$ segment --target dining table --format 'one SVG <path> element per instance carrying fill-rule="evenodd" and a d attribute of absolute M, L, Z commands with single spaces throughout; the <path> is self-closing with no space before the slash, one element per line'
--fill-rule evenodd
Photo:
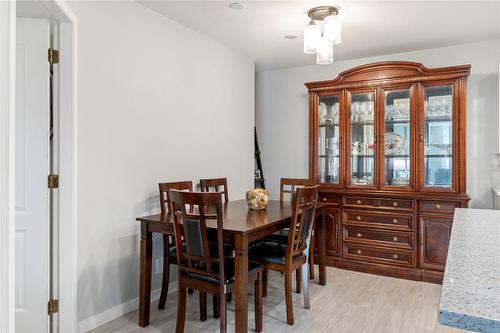
<path fill-rule="evenodd" d="M 248 208 L 246 200 L 235 200 L 223 204 L 223 235 L 225 243 L 233 245 L 235 265 L 234 297 L 235 307 L 235 332 L 240 333 L 248 332 L 248 296 L 247 292 L 248 276 L 248 250 L 251 243 L 290 226 L 292 211 L 290 203 L 270 200 L 264 210 L 253 210 Z M 139 303 L 139 326 L 144 327 L 149 326 L 150 318 L 151 288 L 153 233 L 173 235 L 173 214 L 158 214 L 141 217 L 136 219 L 140 224 L 141 233 L 140 238 L 140 280 Z M 314 235 L 318 243 L 319 285 L 326 285 L 325 238 L 325 231 L 324 218 L 316 218 Z M 318 202 L 316 214 L 323 216 L 322 209 L 324 205 Z M 215 224 L 208 224 L 207 228 L 216 228 Z"/>

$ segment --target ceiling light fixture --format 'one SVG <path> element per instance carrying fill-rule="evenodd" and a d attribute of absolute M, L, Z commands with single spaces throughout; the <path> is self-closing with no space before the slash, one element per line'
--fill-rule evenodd
<path fill-rule="evenodd" d="M 298 38 L 298 35 L 290 34 L 289 35 L 285 35 L 284 38 L 289 40 L 293 40 Z"/>
<path fill-rule="evenodd" d="M 304 53 L 309 54 L 316 54 L 316 64 L 329 64 L 333 63 L 333 45 L 337 45 L 341 43 L 341 24 L 338 17 L 339 9 L 333 6 L 322 6 L 313 8 L 308 11 L 308 15 L 311 20 L 308 25 L 304 28 Z M 316 23 L 316 21 L 323 21 L 323 33 L 321 33 L 321 25 Z"/>
<path fill-rule="evenodd" d="M 234 10 L 240 10 L 244 9 L 244 5 L 243 4 L 238 2 L 234 2 L 229 4 L 229 8 L 233 9 Z"/>

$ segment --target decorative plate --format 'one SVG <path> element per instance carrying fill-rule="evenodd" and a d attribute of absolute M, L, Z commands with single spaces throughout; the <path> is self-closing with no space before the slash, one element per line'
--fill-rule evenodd
<path fill-rule="evenodd" d="M 404 149 L 405 143 L 405 141 L 403 137 L 397 133 L 393 132 L 389 132 L 384 134 L 384 140 L 385 154 L 388 155 L 397 155 L 401 154 Z"/>

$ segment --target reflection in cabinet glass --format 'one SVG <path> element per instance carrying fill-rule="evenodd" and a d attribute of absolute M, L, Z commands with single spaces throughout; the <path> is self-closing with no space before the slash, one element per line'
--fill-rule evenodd
<path fill-rule="evenodd" d="M 384 129 L 384 153 L 385 157 L 384 162 L 385 186 L 408 186 L 410 183 L 410 165 L 411 161 L 410 150 L 411 141 L 410 132 L 410 93 L 409 89 L 386 91 L 385 96 Z"/>
<path fill-rule="evenodd" d="M 320 182 L 327 183 L 339 184 L 339 127 L 340 123 L 339 104 L 339 97 L 337 96 L 320 97 L 319 114 L 319 142 L 318 149 L 319 165 L 318 163 Z"/>
<path fill-rule="evenodd" d="M 350 110 L 351 120 L 351 145 L 350 149 L 351 165 L 351 183 L 355 185 L 374 185 L 375 161 L 374 162 L 375 153 L 374 134 L 375 126 L 374 93 L 370 92 L 368 93 L 353 93 L 351 96 Z"/>
<path fill-rule="evenodd" d="M 453 149 L 452 145 L 453 141 L 452 120 L 453 109 L 452 102 L 452 85 L 436 86 L 425 87 L 424 100 L 424 186 L 429 187 L 451 188 L 452 184 L 452 169 Z"/>

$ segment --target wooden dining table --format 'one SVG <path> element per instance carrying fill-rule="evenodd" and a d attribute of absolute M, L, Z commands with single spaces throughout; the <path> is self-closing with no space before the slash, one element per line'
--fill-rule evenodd
<path fill-rule="evenodd" d="M 262 238 L 282 229 L 289 227 L 291 216 L 291 207 L 289 203 L 283 203 L 279 201 L 269 201 L 266 208 L 262 210 L 248 210 L 246 200 L 229 201 L 223 205 L 224 242 L 234 246 L 235 264 L 235 284 L 234 288 L 235 314 L 235 332 L 239 333 L 248 332 L 248 298 L 247 291 L 248 275 L 248 249 L 251 242 Z M 173 214 L 157 214 L 136 218 L 141 223 L 140 250 L 140 281 L 139 304 L 139 326 L 144 327 L 149 325 L 150 317 L 152 258 L 152 233 L 173 234 Z M 316 223 L 315 236 L 318 242 L 319 285 L 326 285 L 325 241 L 325 233 L 324 218 L 319 218 Z M 322 213 L 322 205 L 318 202 L 317 215 Z M 208 223 L 207 227 L 216 228 L 215 222 L 212 226 Z"/>

